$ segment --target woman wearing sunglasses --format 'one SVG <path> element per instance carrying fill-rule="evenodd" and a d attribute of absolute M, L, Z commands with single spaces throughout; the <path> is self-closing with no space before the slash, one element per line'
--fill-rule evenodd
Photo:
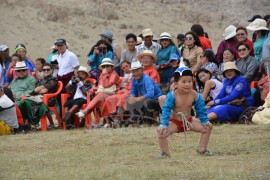
<path fill-rule="evenodd" d="M 203 51 L 201 43 L 197 35 L 193 32 L 189 32 L 185 34 L 185 47 L 183 53 L 183 58 L 188 59 L 190 63 L 190 67 L 193 73 L 197 71 L 200 67 L 201 66 L 200 61 L 200 56 L 202 55 Z"/>
<path fill-rule="evenodd" d="M 244 27 L 241 26 L 237 28 L 236 31 L 236 37 L 239 43 L 240 42 L 244 42 L 249 45 L 250 51 L 250 55 L 253 56 L 254 56 L 253 42 L 247 38 L 248 36 L 247 29 Z"/>
<path fill-rule="evenodd" d="M 238 69 L 243 75 L 244 78 L 250 83 L 254 78 L 256 72 L 257 72 L 259 65 L 259 63 L 254 57 L 250 56 L 250 50 L 248 44 L 247 44 L 244 42 L 240 42 L 237 46 L 238 50 L 238 53 L 240 57 L 236 62 L 236 65 Z"/>
<path fill-rule="evenodd" d="M 50 123 L 49 127 L 47 128 L 53 128 L 54 126 L 53 120 L 48 108 L 47 107 L 42 101 L 42 103 L 38 103 L 36 102 L 32 99 L 31 98 L 36 95 L 42 95 L 48 93 L 55 93 L 57 90 L 58 82 L 56 78 L 52 75 L 53 73 L 53 68 L 51 64 L 45 63 L 42 68 L 44 78 L 38 81 L 34 90 L 29 94 L 30 96 L 31 97 L 27 96 L 26 97 L 23 101 L 20 101 L 19 106 L 20 109 L 23 115 L 23 118 L 25 122 L 25 125 L 31 126 L 31 130 L 29 131 L 35 131 L 41 117 L 43 117 L 45 113 Z"/>

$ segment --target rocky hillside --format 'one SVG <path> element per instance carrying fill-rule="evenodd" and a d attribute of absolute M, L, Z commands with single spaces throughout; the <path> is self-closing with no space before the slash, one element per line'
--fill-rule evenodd
<path fill-rule="evenodd" d="M 0 0 L 1 22 L 0 44 L 7 44 L 11 49 L 13 54 L 13 49 L 17 43 L 22 43 L 26 44 L 29 56 L 34 59 L 38 57 L 47 57 L 50 52 L 50 48 L 56 38 L 64 38 L 68 40 L 70 49 L 76 53 L 79 57 L 81 62 L 85 63 L 87 54 L 92 45 L 99 39 L 100 32 L 105 28 L 109 29 L 113 32 L 115 41 L 124 48 L 125 46 L 125 35 L 131 32 L 138 34 L 145 28 L 151 28 L 157 34 L 166 31 L 170 33 L 175 37 L 179 33 L 186 33 L 194 23 L 200 23 L 208 33 L 215 50 L 222 38 L 223 30 L 230 24 L 247 26 L 247 20 L 255 14 L 265 15 L 270 13 L 270 5 L 269 0 L 260 0 L 256 1 L 250 0 L 159 0 L 134 0 L 132 1 L 126 0 L 45 0 Z"/>

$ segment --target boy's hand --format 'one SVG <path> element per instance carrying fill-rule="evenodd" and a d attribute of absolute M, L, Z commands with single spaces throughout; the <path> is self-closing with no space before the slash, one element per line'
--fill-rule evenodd
<path fill-rule="evenodd" d="M 165 137 L 167 134 L 167 128 L 159 127 L 158 126 L 157 132 L 160 138 L 161 137 Z"/>

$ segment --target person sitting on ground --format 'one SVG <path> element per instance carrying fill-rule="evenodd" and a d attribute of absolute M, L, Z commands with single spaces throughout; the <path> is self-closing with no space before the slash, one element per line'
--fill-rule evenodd
<path fill-rule="evenodd" d="M 117 93 L 120 88 L 120 78 L 117 73 L 112 69 L 114 69 L 114 65 L 111 59 L 109 58 L 104 58 L 101 63 L 99 67 L 103 70 L 99 78 L 98 85 L 93 87 L 88 91 L 90 91 L 90 95 L 95 95 L 94 97 L 87 106 L 84 110 L 80 111 L 76 114 L 79 118 L 83 118 L 88 114 L 92 112 L 95 108 L 99 108 L 100 114 L 102 113 L 104 103 L 107 97 Z M 111 122 L 105 122 L 108 124 Z"/>
<path fill-rule="evenodd" d="M 66 91 L 69 92 L 72 97 L 64 104 L 65 112 L 64 118 L 61 120 L 66 123 L 67 127 L 69 127 L 72 125 L 71 118 L 75 113 L 77 113 L 84 103 L 85 104 L 87 101 L 87 91 L 91 89 L 93 85 L 88 81 L 89 75 L 89 74 L 86 67 L 82 66 L 80 66 L 80 68 L 75 72 L 75 76 L 73 76 L 72 81 L 71 79 L 66 87 Z M 81 122 L 81 126 L 83 127 L 85 123 L 85 122 L 84 118 Z"/>
<path fill-rule="evenodd" d="M 36 59 L 36 65 L 35 63 L 36 67 L 34 70 L 36 77 L 37 80 L 40 80 L 44 78 L 43 73 L 43 66 L 46 62 L 44 58 L 40 58 Z"/>
<path fill-rule="evenodd" d="M 47 93 L 55 93 L 57 90 L 58 86 L 58 82 L 56 78 L 52 76 L 53 70 L 53 68 L 51 64 L 45 63 L 43 67 L 44 78 L 38 81 L 34 90 L 28 95 L 26 95 L 25 99 L 21 101 L 18 105 L 22 113 L 25 124 L 26 125 L 30 124 L 31 128 L 30 132 L 31 131 L 36 131 L 36 127 L 37 127 L 41 117 L 42 117 L 46 114 L 47 117 L 50 123 L 49 127 L 47 128 L 55 128 L 54 123 L 51 115 L 48 108 L 43 102 L 43 101 L 39 102 L 35 101 L 31 98 L 30 99 L 29 95 L 33 97 L 33 96 L 46 94 Z"/>
<path fill-rule="evenodd" d="M 235 54 L 236 57 L 234 58 L 238 59 L 239 57 L 237 53 L 237 47 L 238 41 L 236 37 L 236 27 L 232 25 L 229 25 L 225 30 L 223 35 L 224 39 L 219 45 L 218 48 L 216 55 L 216 58 L 218 65 L 223 62 L 223 55 L 224 49 L 229 48 L 233 50 Z"/>
<path fill-rule="evenodd" d="M 121 85 L 121 90 L 119 90 L 117 94 L 110 96 L 106 99 L 104 104 L 103 107 L 102 115 L 100 115 L 106 119 L 106 122 L 110 122 L 109 119 L 110 116 L 113 120 L 113 123 L 114 125 L 119 127 L 120 123 L 123 121 L 124 111 L 127 111 L 126 99 L 130 96 L 131 84 L 132 74 L 130 68 L 130 64 L 128 61 L 124 61 L 121 63 L 121 67 L 124 73 L 124 75 Z M 111 127 L 111 124 L 105 124 L 104 127 L 106 128 Z M 113 114 L 117 113 L 116 116 Z"/>
<path fill-rule="evenodd" d="M 208 142 L 209 141 L 212 128 L 212 124 L 210 123 L 206 112 L 206 108 L 203 99 L 201 95 L 192 89 L 193 83 L 193 74 L 191 70 L 185 66 L 181 66 L 175 71 L 174 78 L 176 86 L 176 89 L 170 91 L 167 95 L 166 101 L 162 108 L 162 118 L 161 123 L 157 130 L 158 134 L 159 143 L 161 151 L 160 158 L 170 157 L 167 137 L 175 133 L 184 132 L 190 130 L 201 133 L 201 136 L 199 146 L 198 153 L 205 155 L 214 156 L 207 148 Z M 191 116 L 192 106 L 195 106 L 197 117 L 198 115 L 199 119 Z"/>
<path fill-rule="evenodd" d="M 200 41 L 202 45 L 202 49 L 205 51 L 207 49 L 212 49 L 211 41 L 206 37 L 205 38 L 205 33 L 203 27 L 199 24 L 193 24 L 191 28 L 191 32 L 192 31 L 198 36 Z"/>
<path fill-rule="evenodd" d="M 156 83 L 147 75 L 143 73 L 143 68 L 140 62 L 138 61 L 134 61 L 136 62 L 132 62 L 131 66 L 132 76 L 133 74 L 132 83 L 130 97 L 126 99 L 128 100 L 126 102 L 129 110 L 131 114 L 130 121 L 134 122 L 136 119 L 139 125 L 141 123 L 141 119 L 137 118 L 139 117 L 143 118 L 150 124 L 153 119 L 153 112 L 155 111 L 159 111 L 160 107 L 158 101 L 158 97 L 162 95 L 162 93 L 160 89 Z"/>
<path fill-rule="evenodd" d="M 206 103 L 216 98 L 223 86 L 223 84 L 213 76 L 212 75 L 211 71 L 207 70 L 209 69 L 202 68 L 197 72 L 196 77 L 196 81 L 198 85 L 199 89 L 198 92 L 201 93 L 205 102 Z"/>
<path fill-rule="evenodd" d="M 211 121 L 218 120 L 221 122 L 227 122 L 238 120 L 239 117 L 244 110 L 246 105 L 247 106 L 253 106 L 254 104 L 253 97 L 251 96 L 251 92 L 250 87 L 248 83 L 244 77 L 240 75 L 240 71 L 237 68 L 234 62 L 227 62 L 224 64 L 224 68 L 223 75 L 225 78 L 223 83 L 223 87 L 217 97 L 213 100 L 207 103 L 207 107 L 211 107 L 208 111 L 208 116 L 210 120 Z M 241 102 L 243 99 L 244 98 L 243 104 L 242 102 Z"/>
<path fill-rule="evenodd" d="M 15 53 L 21 55 L 22 58 L 26 65 L 32 74 L 34 71 L 35 66 L 33 61 L 28 57 L 26 55 L 27 52 L 26 47 L 24 44 L 17 44 L 15 48 Z"/>
<path fill-rule="evenodd" d="M 226 48 L 225 50 L 224 48 L 223 55 L 223 61 L 220 65 L 219 63 L 219 71 L 220 73 L 224 71 L 224 63 L 229 62 L 235 62 L 235 58 L 234 60 L 235 55 L 234 51 L 232 49 L 228 48 Z M 224 78 L 223 76 L 224 75 L 220 74 L 219 73 L 218 78 L 222 83 Z"/>
<path fill-rule="evenodd" d="M 200 60 L 202 61 L 200 62 L 202 66 L 200 67 L 203 68 L 208 69 L 215 78 L 217 79 L 218 77 L 221 73 L 219 70 L 218 66 L 217 66 L 214 52 L 210 49 L 206 49 L 202 55 Z"/>
<path fill-rule="evenodd" d="M 27 73 L 28 68 L 27 67 L 24 61 L 20 62 L 17 62 L 16 65 L 15 69 L 15 73 L 17 76 L 17 78 L 13 79 L 9 86 L 13 94 L 15 101 L 16 104 L 18 104 L 21 98 L 21 96 L 31 93 L 34 90 L 36 81 L 32 76 Z"/>
<path fill-rule="evenodd" d="M 16 112 L 16 109 L 13 102 L 5 95 L 4 90 L 2 86 L 0 86 L 0 136 L 3 135 L 10 135 L 15 131 L 16 131 L 15 129 L 19 128 Z"/>
<path fill-rule="evenodd" d="M 156 69 L 154 67 L 154 63 L 158 62 L 157 61 L 157 57 L 153 54 L 153 52 L 149 50 L 145 50 L 142 54 L 139 54 L 137 58 L 141 63 L 143 66 L 143 73 L 148 75 L 155 83 L 159 84 L 160 82 L 160 76 Z"/>
<path fill-rule="evenodd" d="M 101 63 L 104 58 L 108 58 L 112 59 L 113 57 L 113 51 L 112 47 L 109 43 L 104 40 L 99 40 L 91 49 L 88 55 L 88 59 L 87 64 L 91 67 L 89 73 L 91 78 L 98 79 L 101 73 L 101 71 L 99 68 Z"/>
<path fill-rule="evenodd" d="M 259 63 L 254 57 L 250 56 L 249 50 L 250 51 L 248 44 L 244 43 L 246 42 L 241 42 L 237 45 L 238 51 L 238 53 L 240 57 L 235 63 L 238 69 L 243 75 L 243 76 L 249 83 L 252 81 L 253 81 L 259 66 Z"/>
<path fill-rule="evenodd" d="M 237 27 L 236 31 L 236 35 L 238 42 L 244 42 L 249 45 L 250 51 L 250 55 L 253 56 L 254 56 L 253 42 L 252 41 L 248 39 L 248 35 L 247 30 L 245 27 L 239 26 L 241 27 Z"/>
<path fill-rule="evenodd" d="M 122 50 L 121 54 L 121 58 L 120 62 L 128 61 L 130 63 L 134 60 L 138 59 L 137 58 L 137 48 L 136 50 L 137 36 L 135 34 L 131 33 L 129 33 L 126 37 L 126 43 L 128 47 L 127 49 Z"/>

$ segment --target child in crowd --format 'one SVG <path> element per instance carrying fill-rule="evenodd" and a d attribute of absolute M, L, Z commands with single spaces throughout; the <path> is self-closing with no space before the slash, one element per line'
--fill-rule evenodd
<path fill-rule="evenodd" d="M 193 76 L 192 72 L 189 68 L 180 65 L 180 67 L 174 72 L 175 89 L 167 94 L 166 102 L 162 108 L 162 118 L 161 125 L 159 126 L 157 131 L 161 150 L 160 158 L 166 157 L 170 157 L 167 137 L 175 133 L 181 132 L 185 132 L 186 130 L 190 130 L 201 133 L 201 136 L 199 146 L 199 150 L 196 151 L 201 154 L 213 156 L 211 152 L 207 150 L 207 145 L 210 138 L 211 131 L 212 129 L 212 125 L 209 121 L 207 114 L 206 107 L 203 100 L 202 95 L 198 93 L 192 89 L 193 81 Z M 191 111 L 193 104 L 195 108 L 196 113 L 200 120 L 196 119 L 197 118 L 191 116 Z"/>
<path fill-rule="evenodd" d="M 84 104 L 87 102 L 87 91 L 92 88 L 92 85 L 88 78 L 89 78 L 89 74 L 86 67 L 82 66 L 80 66 L 78 70 L 75 73 L 76 76 L 72 76 L 74 77 L 71 79 L 66 87 L 67 92 L 69 92 L 72 97 L 72 99 L 67 101 L 64 105 L 65 111 L 64 109 L 65 113 L 64 117 L 61 121 L 66 122 L 67 127 L 69 127 L 73 124 L 72 123 L 70 120 L 72 115 L 79 111 L 79 110 L 82 106 Z M 81 125 L 82 126 L 86 125 L 85 124 L 85 120 L 82 120 Z"/>
<path fill-rule="evenodd" d="M 43 77 L 43 66 L 46 62 L 44 58 L 38 58 L 37 60 L 36 58 L 35 64 L 36 68 L 34 68 L 34 72 L 37 80 L 39 80 L 43 79 L 44 75 Z"/>
<path fill-rule="evenodd" d="M 23 59 L 21 55 L 15 53 L 15 54 L 12 55 L 11 60 L 12 60 L 6 73 L 6 77 L 9 78 L 14 79 L 18 76 L 15 73 L 15 67 L 17 62 L 19 62 L 23 61 Z M 31 71 L 29 69 L 27 70 L 29 75 L 32 75 Z"/>

